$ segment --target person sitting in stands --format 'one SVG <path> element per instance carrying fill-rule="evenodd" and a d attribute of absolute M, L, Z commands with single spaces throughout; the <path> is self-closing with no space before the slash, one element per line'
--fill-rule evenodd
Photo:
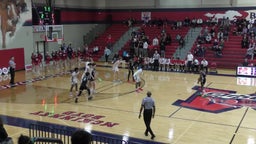
<path fill-rule="evenodd" d="M 241 47 L 244 48 L 248 48 L 249 44 L 249 41 L 246 35 L 244 35 L 242 40 L 241 43 Z"/>
<path fill-rule="evenodd" d="M 200 33 L 197 39 L 197 41 L 200 45 L 201 44 L 205 43 L 205 39 L 203 35 Z"/>
<path fill-rule="evenodd" d="M 179 42 L 181 38 L 181 36 L 182 35 L 178 34 L 176 36 L 176 41 Z"/>
<path fill-rule="evenodd" d="M 213 43 L 212 50 L 215 51 L 217 50 L 219 44 L 217 39 L 215 39 Z"/>
<path fill-rule="evenodd" d="M 198 26 L 202 26 L 203 24 L 203 19 L 202 18 L 198 18 L 197 20 L 197 24 Z"/>
<path fill-rule="evenodd" d="M 249 65 L 248 60 L 249 59 L 245 58 L 242 64 L 242 66 L 248 66 Z"/>
<path fill-rule="evenodd" d="M 99 49 L 98 45 L 97 47 L 96 45 L 93 49 L 93 53 L 95 54 L 98 53 Z"/>
<path fill-rule="evenodd" d="M 88 132 L 84 130 L 78 130 L 74 132 L 71 137 L 71 144 L 92 144 L 93 139 L 92 135 Z"/>
<path fill-rule="evenodd" d="M 199 71 L 199 67 L 200 65 L 198 59 L 195 58 L 193 62 L 193 72 L 198 73 Z"/>
<path fill-rule="evenodd" d="M 0 144 L 13 144 L 13 142 L 11 138 L 9 137 L 8 136 L 8 135 L 4 127 L 2 119 L 0 117 Z"/>
<path fill-rule="evenodd" d="M 184 25 L 186 26 L 190 26 L 190 23 L 191 21 L 187 16 L 184 20 Z"/>
<path fill-rule="evenodd" d="M 247 50 L 246 57 L 249 57 L 250 55 L 252 61 L 254 59 L 255 51 L 255 44 L 253 44 L 251 45 L 250 46 Z"/>
<path fill-rule="evenodd" d="M 179 44 L 180 48 L 183 48 L 185 44 L 184 38 L 182 36 L 179 41 Z"/>
<path fill-rule="evenodd" d="M 33 143 L 30 137 L 24 135 L 20 135 L 18 139 L 18 144 L 33 144 Z"/>
<path fill-rule="evenodd" d="M 210 33 L 208 33 L 208 34 L 205 38 L 207 44 L 210 44 L 212 39 L 212 37 Z"/>
<path fill-rule="evenodd" d="M 201 62 L 201 69 L 205 71 L 207 74 L 208 72 L 208 61 L 205 59 L 204 58 Z"/>

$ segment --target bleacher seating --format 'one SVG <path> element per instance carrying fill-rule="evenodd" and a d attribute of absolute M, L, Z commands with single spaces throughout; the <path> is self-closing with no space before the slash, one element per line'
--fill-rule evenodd
<path fill-rule="evenodd" d="M 213 51 L 209 48 L 213 45 L 211 44 L 203 44 L 204 47 L 206 47 L 206 51 L 205 56 L 204 56 L 209 63 L 214 62 L 218 65 L 218 68 L 222 68 L 233 69 L 237 66 L 242 63 L 245 57 L 246 51 L 246 49 L 242 49 L 241 46 L 241 42 L 242 36 L 233 35 L 232 31 L 230 31 L 228 40 L 225 40 L 224 49 L 223 47 L 222 53 L 222 57 L 217 57 L 214 51 Z M 101 47 L 99 52 L 97 53 L 99 54 L 94 55 L 94 59 L 97 60 L 102 56 L 104 51 L 104 47 L 106 46 L 106 37 L 111 33 L 112 37 L 114 43 L 124 32 L 128 30 L 129 29 L 125 26 L 121 24 L 115 24 L 108 28 L 105 33 L 98 37 L 90 46 L 91 47 L 98 45 Z M 181 29 L 177 29 L 175 30 L 170 27 L 165 28 L 166 32 L 171 34 L 172 41 L 171 45 L 167 45 L 166 48 L 166 57 L 172 57 L 179 45 L 175 38 L 176 38 L 177 33 L 184 37 L 187 33 L 189 29 L 189 27 L 182 27 Z M 152 43 L 153 38 L 157 36 L 159 37 L 163 29 L 162 28 L 154 27 L 155 26 L 149 27 L 141 26 L 141 27 L 145 32 L 145 33 L 149 38 L 149 42 Z M 118 52 L 121 56 L 124 50 L 128 52 L 129 52 L 130 46 L 130 41 L 127 41 L 127 42 L 123 48 Z M 192 47 L 191 51 L 193 51 L 196 46 L 196 42 L 195 42 L 193 47 Z M 198 57 L 199 61 L 203 58 Z M 252 62 L 256 63 L 256 60 L 252 61 Z"/>
<path fill-rule="evenodd" d="M 107 39 L 108 35 L 112 34 L 111 35 L 112 41 L 114 43 L 128 30 L 128 27 L 122 24 L 114 24 L 109 27 L 108 27 L 104 33 L 100 35 L 89 45 L 89 49 L 91 52 L 92 54 L 92 50 L 94 48 L 92 47 L 99 46 L 100 49 L 99 52 L 93 54 L 93 59 L 96 61 L 98 61 L 104 53 L 105 46 L 107 46 Z"/>
<path fill-rule="evenodd" d="M 220 57 L 216 56 L 215 52 L 211 50 L 212 44 L 201 44 L 206 48 L 205 57 L 205 58 L 209 63 L 214 62 L 218 65 L 218 68 L 235 69 L 236 67 L 237 66 L 242 63 L 245 57 L 246 51 L 246 49 L 242 49 L 241 46 L 241 44 L 242 36 L 233 35 L 231 31 L 230 30 L 228 40 L 225 40 L 224 47 L 222 51 L 222 56 Z M 196 46 L 196 41 L 192 49 L 192 51 L 194 50 Z M 198 60 L 203 59 L 199 57 Z"/>
<path fill-rule="evenodd" d="M 172 41 L 171 45 L 166 45 L 166 49 L 165 56 L 169 58 L 172 57 L 176 50 L 179 46 L 179 44 L 176 40 L 176 35 L 180 34 L 183 38 L 186 35 L 189 29 L 188 27 L 182 27 L 181 29 L 177 29 L 175 30 L 170 27 L 166 27 L 165 30 L 167 34 L 168 32 L 171 36 Z M 153 39 L 157 36 L 159 38 L 162 31 L 162 28 L 159 28 L 155 26 L 150 27 L 148 26 L 141 26 L 141 29 L 143 29 L 145 33 L 149 38 L 149 44 L 152 44 Z M 125 51 L 129 51 L 130 46 L 130 42 L 129 40 L 119 53 L 120 55 L 125 49 Z"/>
<path fill-rule="evenodd" d="M 62 144 L 62 143 L 67 144 L 71 144 L 71 136 L 74 131 L 75 130 L 60 128 L 56 128 L 48 126 L 36 124 L 30 124 L 29 127 L 29 136 L 35 140 L 35 142 L 37 141 L 41 143 L 47 143 L 47 144 L 51 143 Z M 121 139 L 118 139 L 110 137 L 93 134 L 92 133 L 93 139 L 93 143 L 100 144 L 140 144 L 142 143 L 130 141 L 126 141 Z"/>

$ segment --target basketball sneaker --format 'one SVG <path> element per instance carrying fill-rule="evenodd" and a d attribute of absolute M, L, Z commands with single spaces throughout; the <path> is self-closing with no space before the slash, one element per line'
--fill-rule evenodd
<path fill-rule="evenodd" d="M 78 98 L 75 98 L 75 103 L 78 103 Z"/>

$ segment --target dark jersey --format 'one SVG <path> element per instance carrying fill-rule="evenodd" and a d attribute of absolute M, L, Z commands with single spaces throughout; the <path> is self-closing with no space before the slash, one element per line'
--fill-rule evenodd
<path fill-rule="evenodd" d="M 206 73 L 205 72 L 201 72 L 200 75 L 200 81 L 201 83 L 205 83 L 206 81 Z"/>
<path fill-rule="evenodd" d="M 93 68 L 90 74 L 90 81 L 94 81 L 95 79 L 95 74 L 96 72 L 94 68 Z"/>
<path fill-rule="evenodd" d="M 132 61 L 130 61 L 128 67 L 129 70 L 134 70 L 134 62 Z"/>
<path fill-rule="evenodd" d="M 88 80 L 88 76 L 84 76 L 82 79 L 81 86 L 80 84 L 80 89 L 85 89 L 87 86 Z"/>

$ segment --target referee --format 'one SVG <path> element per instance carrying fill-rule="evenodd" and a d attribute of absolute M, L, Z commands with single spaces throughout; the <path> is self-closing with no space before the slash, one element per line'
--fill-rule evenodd
<path fill-rule="evenodd" d="M 151 137 L 152 141 L 155 137 L 155 136 L 152 130 L 151 129 L 150 125 L 151 121 L 151 118 L 154 118 L 155 110 L 155 103 L 153 99 L 151 97 L 151 93 L 149 90 L 147 93 L 147 97 L 143 98 L 140 110 L 139 118 L 141 117 L 141 113 L 144 108 L 143 114 L 144 122 L 146 126 L 145 136 L 148 136 L 148 131 L 151 135 Z"/>

